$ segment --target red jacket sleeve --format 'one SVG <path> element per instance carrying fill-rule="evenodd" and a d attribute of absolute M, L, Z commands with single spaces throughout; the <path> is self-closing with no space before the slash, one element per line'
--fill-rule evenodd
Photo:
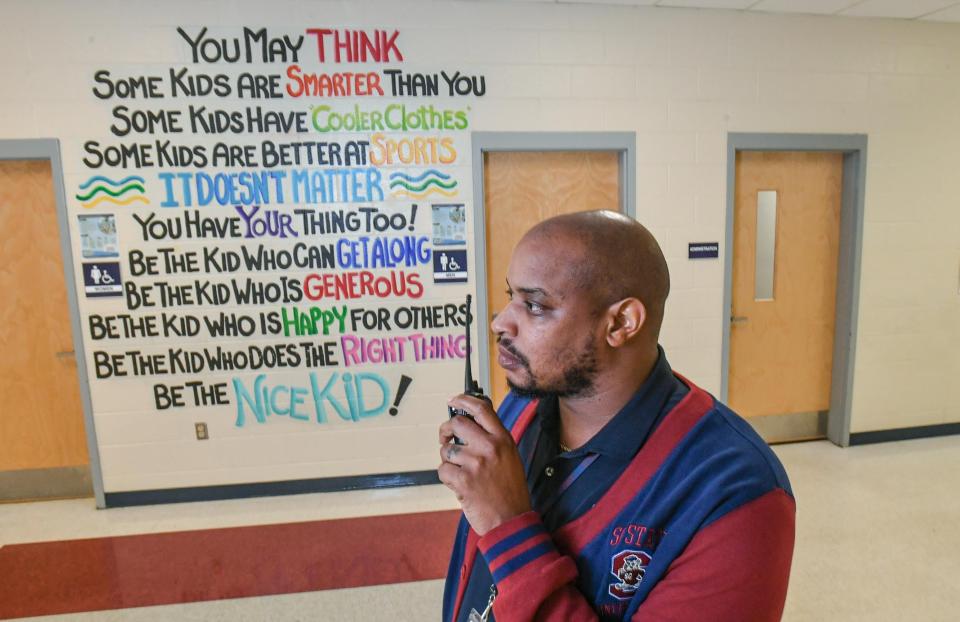
<path fill-rule="evenodd" d="M 536 512 L 528 512 L 502 524 L 484 535 L 478 542 L 480 552 L 485 558 L 498 589 L 498 593 L 493 609 L 497 622 L 516 622 L 534 620 L 598 620 L 597 616 L 587 601 L 574 585 L 578 572 L 574 560 L 558 551 Z"/>
<path fill-rule="evenodd" d="M 795 507 L 793 499 L 782 490 L 777 489 L 727 514 L 698 533 L 649 594 L 632 618 L 635 622 L 694 622 L 709 619 L 713 622 L 774 622 L 780 620 L 785 600 L 794 543 Z M 595 610 L 574 585 L 578 573 L 574 560 L 561 554 L 556 548 L 536 512 L 528 512 L 497 527 L 478 540 L 479 549 L 490 569 L 499 592 L 494 605 L 494 615 L 499 622 L 516 622 L 534 620 L 592 621 L 598 619 Z"/>
<path fill-rule="evenodd" d="M 786 594 L 794 544 L 795 528 L 795 504 L 793 499 L 781 489 L 777 489 L 728 513 L 695 535 L 682 554 L 671 565 L 666 575 L 653 589 L 632 618 L 635 622 L 686 622 L 708 619 L 714 622 L 773 622 L 781 620 Z"/>

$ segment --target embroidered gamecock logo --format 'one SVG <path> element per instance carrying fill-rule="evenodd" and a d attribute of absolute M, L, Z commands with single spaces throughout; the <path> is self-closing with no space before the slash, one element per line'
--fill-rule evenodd
<path fill-rule="evenodd" d="M 631 598 L 639 586 L 644 576 L 647 566 L 652 559 L 649 555 L 641 551 L 626 550 L 619 553 L 611 558 L 611 573 L 618 579 L 618 583 L 610 584 L 608 593 L 619 599 L 627 599 Z"/>

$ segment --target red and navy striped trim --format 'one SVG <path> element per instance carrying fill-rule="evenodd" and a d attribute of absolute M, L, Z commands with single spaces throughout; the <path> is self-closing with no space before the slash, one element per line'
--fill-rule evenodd
<path fill-rule="evenodd" d="M 474 563 L 478 550 L 479 536 L 473 529 L 468 526 L 468 532 L 464 552 L 464 558 L 460 570 L 459 582 L 457 586 L 457 594 L 454 605 L 452 620 L 457 619 L 469 579 L 469 575 Z M 511 432 L 515 442 L 518 442 L 532 420 L 536 412 L 538 400 L 533 400 L 524 406 L 512 427 Z"/>
<path fill-rule="evenodd" d="M 556 550 L 537 512 L 528 512 L 499 526 L 481 538 L 478 544 L 480 551 L 484 556 L 494 581 L 499 584 L 517 570 L 543 556 Z"/>

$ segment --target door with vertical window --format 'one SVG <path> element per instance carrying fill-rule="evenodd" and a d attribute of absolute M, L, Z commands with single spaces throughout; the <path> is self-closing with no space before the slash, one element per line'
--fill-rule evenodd
<path fill-rule="evenodd" d="M 824 437 L 830 401 L 835 316 L 843 160 L 841 152 L 776 152 L 746 151 L 737 153 L 735 185 L 733 271 L 729 364 L 728 397 L 729 405 L 752 422 L 769 442 Z"/>

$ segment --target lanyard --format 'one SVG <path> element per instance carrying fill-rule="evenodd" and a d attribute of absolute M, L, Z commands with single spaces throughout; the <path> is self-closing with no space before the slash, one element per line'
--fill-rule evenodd
<path fill-rule="evenodd" d="M 541 516 L 545 518 L 563 495 L 599 457 L 599 453 L 591 452 L 586 454 L 560 484 L 556 491 L 551 494 L 549 498 L 544 498 L 542 504 L 535 504 L 535 508 L 540 512 Z M 532 484 L 538 482 L 543 475 L 544 464 L 537 459 L 542 450 L 540 444 L 550 438 L 550 434 L 545 434 L 543 429 L 539 427 L 536 431 L 536 437 L 529 439 L 525 449 L 522 453 L 528 482 Z M 546 464 L 555 461 L 560 454 L 555 454 Z M 531 476 L 536 477 L 534 481 L 530 482 Z M 530 488 L 531 496 L 534 491 L 534 487 Z M 539 470 L 535 473 L 532 471 L 535 467 Z M 569 458 L 570 461 L 577 458 Z M 546 495 L 539 495 L 540 498 Z"/>
<path fill-rule="evenodd" d="M 563 495 L 573 484 L 596 460 L 600 455 L 597 453 L 590 453 L 584 457 L 568 476 L 564 480 L 557 491 L 547 500 L 541 510 L 541 514 L 545 516 L 552 510 L 555 505 Z"/>
<path fill-rule="evenodd" d="M 567 490 L 600 455 L 596 453 L 590 453 L 579 463 L 563 482 L 559 490 L 556 495 L 556 497 L 562 496 Z"/>

